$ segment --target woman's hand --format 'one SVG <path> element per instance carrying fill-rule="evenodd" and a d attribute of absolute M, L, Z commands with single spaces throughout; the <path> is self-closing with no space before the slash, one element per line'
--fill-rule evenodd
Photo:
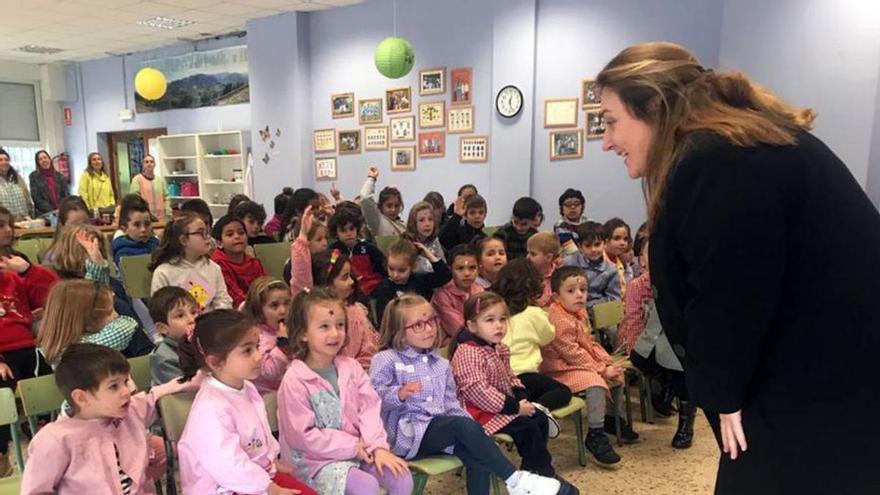
<path fill-rule="evenodd" d="M 422 387 L 421 382 L 410 382 L 405 385 L 399 389 L 398 394 L 400 401 L 404 401 L 413 395 L 421 391 Z"/>
<path fill-rule="evenodd" d="M 81 230 L 76 233 L 76 240 L 81 247 L 85 250 L 89 257 L 94 263 L 99 264 L 103 262 L 103 256 L 100 250 L 100 240 L 93 233 L 83 230 Z"/>
<path fill-rule="evenodd" d="M 723 451 L 730 454 L 731 460 L 736 460 L 739 451 L 745 452 L 748 448 L 746 439 L 742 425 L 742 410 L 729 414 L 719 414 Z"/>
<path fill-rule="evenodd" d="M 0 271 L 10 271 L 19 274 L 23 274 L 30 266 L 29 262 L 18 256 L 9 256 L 0 258 Z"/>
<path fill-rule="evenodd" d="M 390 470 L 395 477 L 399 477 L 407 472 L 407 463 L 389 451 L 381 448 L 374 451 L 373 456 L 374 464 L 380 476 L 384 474 L 382 469 L 386 468 Z"/>

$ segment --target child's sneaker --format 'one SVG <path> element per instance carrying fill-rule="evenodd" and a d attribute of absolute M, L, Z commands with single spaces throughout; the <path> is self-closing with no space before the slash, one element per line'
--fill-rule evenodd
<path fill-rule="evenodd" d="M 611 465 L 618 463 L 621 459 L 619 455 L 615 452 L 604 431 L 600 428 L 589 428 L 585 443 L 585 447 L 596 459 L 600 464 Z"/>
<path fill-rule="evenodd" d="M 517 471 L 505 481 L 510 495 L 556 495 L 560 492 L 561 484 L 557 479 L 542 476 L 526 471 Z"/>
<path fill-rule="evenodd" d="M 561 431 L 561 427 L 557 420 L 553 416 L 548 408 L 539 403 L 534 403 L 533 401 L 532 405 L 537 409 L 543 412 L 547 416 L 548 420 L 548 434 L 549 438 L 554 439 L 558 437 Z"/>

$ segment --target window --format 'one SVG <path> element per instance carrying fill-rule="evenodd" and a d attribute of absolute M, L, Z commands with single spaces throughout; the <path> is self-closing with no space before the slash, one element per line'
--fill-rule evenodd
<path fill-rule="evenodd" d="M 34 158 L 37 151 L 41 148 L 39 142 L 32 145 L 17 145 L 3 146 L 1 141 L 0 146 L 9 153 L 11 160 L 11 165 L 24 179 L 27 184 L 29 174 L 35 170 L 36 166 Z"/>
<path fill-rule="evenodd" d="M 40 142 L 36 88 L 35 84 L 6 82 L 0 82 L 0 109 L 2 109 L 2 118 L 0 118 L 0 142 L 9 141 Z"/>

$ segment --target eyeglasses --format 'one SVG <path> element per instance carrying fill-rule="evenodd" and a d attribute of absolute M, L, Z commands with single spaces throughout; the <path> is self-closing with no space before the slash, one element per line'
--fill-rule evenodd
<path fill-rule="evenodd" d="M 209 233 L 205 230 L 201 229 L 193 232 L 187 232 L 182 235 L 187 236 L 197 235 L 205 239 L 209 238 Z"/>
<path fill-rule="evenodd" d="M 429 329 L 435 329 L 439 327 L 439 318 L 436 316 L 425 319 L 419 320 L 411 324 L 404 327 L 405 330 L 411 330 L 415 333 L 421 333 L 425 332 Z"/>

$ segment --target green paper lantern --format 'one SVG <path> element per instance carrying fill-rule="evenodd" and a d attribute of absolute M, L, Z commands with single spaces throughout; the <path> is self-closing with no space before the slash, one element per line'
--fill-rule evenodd
<path fill-rule="evenodd" d="M 414 65 L 415 57 L 413 48 L 409 41 L 403 38 L 397 37 L 388 37 L 381 42 L 377 47 L 375 53 L 375 66 L 380 73 L 391 79 L 398 79 L 408 74 Z"/>

